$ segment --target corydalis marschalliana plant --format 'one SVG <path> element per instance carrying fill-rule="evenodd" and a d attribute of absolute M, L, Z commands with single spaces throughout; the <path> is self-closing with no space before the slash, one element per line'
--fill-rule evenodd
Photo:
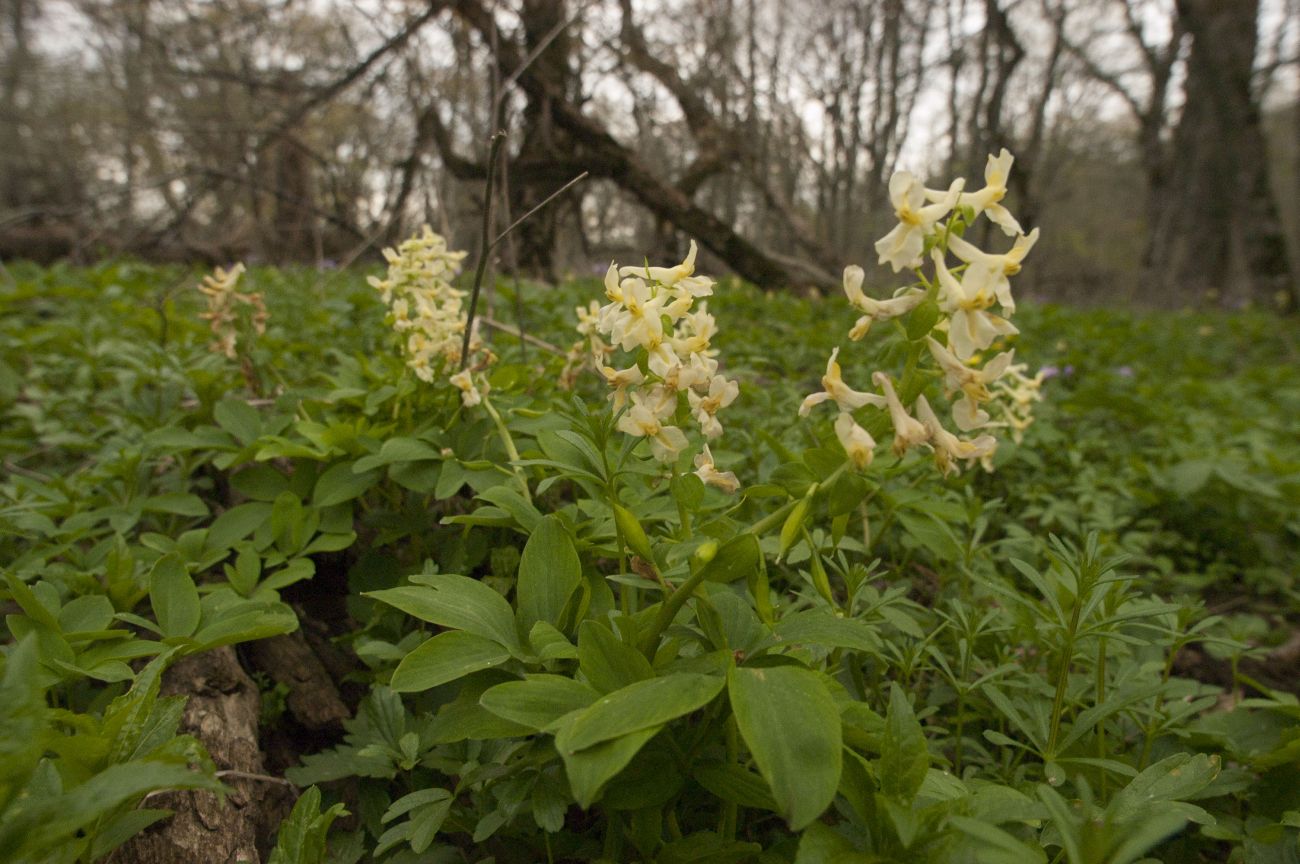
<path fill-rule="evenodd" d="M 447 370 L 460 365 L 467 314 L 462 307 L 464 292 L 453 287 L 451 282 L 459 273 L 466 252 L 449 250 L 446 240 L 425 224 L 419 234 L 404 241 L 396 249 L 386 248 L 383 253 L 390 266 L 385 279 L 371 276 L 368 281 L 377 290 L 389 308 L 388 322 L 402 338 L 407 365 L 420 380 L 431 383 Z M 463 404 L 468 406 L 479 405 L 488 388 L 485 377 L 477 374 L 495 359 L 476 338 L 470 344 L 472 363 L 449 377 L 449 381 L 460 390 Z"/>
<path fill-rule="evenodd" d="M 879 392 L 856 391 L 844 381 L 836 349 L 829 359 L 821 391 L 805 398 L 799 413 L 806 417 L 816 405 L 830 400 L 840 409 L 834 429 L 852 463 L 863 469 L 873 461 L 876 441 L 855 419 L 854 412 L 869 406 L 884 412 L 893 431 L 892 451 L 899 457 L 915 447 L 929 448 L 944 474 L 960 471 L 961 464 L 978 461 L 989 470 L 998 440 L 986 430 L 1009 426 L 1017 443 L 1032 419 L 1032 403 L 1040 398 L 1041 377 L 1027 378 L 1025 364 L 1013 364 L 1014 351 L 1001 352 L 980 366 L 982 353 L 1000 339 L 1019 333 L 1008 319 L 1015 311 L 1010 281 L 1037 240 L 1037 228 L 1026 236 L 1014 216 L 1001 204 L 1014 157 L 1004 149 L 987 160 L 984 188 L 965 194 L 965 180 L 957 179 L 945 190 L 931 190 L 909 172 L 899 171 L 890 180 L 890 197 L 900 223 L 874 245 L 881 264 L 889 264 L 894 270 L 915 269 L 919 280 L 886 299 L 873 299 L 863 289 L 865 275 L 861 267 L 849 266 L 844 273 L 844 292 L 850 304 L 862 314 L 848 334 L 854 342 L 866 336 L 874 323 L 906 316 L 928 301 L 934 303 L 934 322 L 924 333 L 907 332 L 912 346 L 908 368 L 899 382 L 881 370 L 870 375 Z M 917 367 L 927 353 L 938 367 L 955 426 L 961 433 L 985 432 L 975 437 L 963 437 L 946 428 L 923 393 Z M 982 213 L 1015 240 L 1007 253 L 988 253 L 960 236 Z M 933 268 L 932 278 L 922 270 L 927 248 Z M 962 264 L 948 267 L 948 252 L 959 258 Z"/>
<path fill-rule="evenodd" d="M 261 294 L 257 292 L 241 292 L 237 290 L 238 283 L 245 270 L 243 263 L 237 263 L 228 271 L 218 267 L 202 280 L 198 290 L 206 297 L 207 307 L 198 317 L 208 321 L 214 340 L 209 347 L 212 352 L 220 354 L 230 359 L 237 359 L 239 330 L 244 327 L 259 335 L 264 334 L 269 315 Z"/>
<path fill-rule="evenodd" d="M 673 267 L 611 265 L 604 280 L 608 305 L 578 310 L 582 340 L 574 346 L 574 352 L 588 351 L 594 365 L 612 389 L 610 396 L 615 411 L 622 411 L 617 427 L 630 436 L 647 438 L 654 458 L 672 463 L 689 445 L 679 421 L 689 415 L 707 440 L 715 440 L 724 432 L 717 415 L 738 397 L 738 383 L 719 374 L 719 364 L 710 342 L 717 329 L 714 317 L 707 310 L 707 301 L 695 302 L 712 294 L 715 280 L 695 274 L 696 244 L 692 240 L 686 259 Z M 701 481 L 730 492 L 739 487 L 734 473 L 718 471 L 707 445 L 693 458 Z M 613 362 L 616 349 L 625 353 L 623 364 Z"/>

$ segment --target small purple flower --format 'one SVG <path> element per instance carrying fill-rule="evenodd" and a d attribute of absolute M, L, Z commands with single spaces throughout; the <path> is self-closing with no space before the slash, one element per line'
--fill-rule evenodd
<path fill-rule="evenodd" d="M 1118 368 L 1116 372 L 1120 377 L 1130 378 L 1134 377 L 1134 371 L 1132 367 L 1127 365 L 1125 365 Z"/>
<path fill-rule="evenodd" d="M 1057 377 L 1061 374 L 1061 369 L 1054 365 L 1048 365 L 1040 368 L 1039 373 L 1044 381 Z"/>

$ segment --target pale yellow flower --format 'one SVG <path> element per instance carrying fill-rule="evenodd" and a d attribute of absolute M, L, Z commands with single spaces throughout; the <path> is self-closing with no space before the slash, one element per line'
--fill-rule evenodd
<path fill-rule="evenodd" d="M 962 439 L 944 428 L 923 395 L 917 398 L 915 409 L 917 417 L 929 433 L 929 440 L 935 454 L 936 463 L 945 476 L 960 472 L 959 461 L 985 460 L 990 459 L 998 443 L 992 435 L 983 435 L 973 440 Z"/>
<path fill-rule="evenodd" d="M 659 415 L 662 410 L 662 404 L 656 401 L 653 395 L 648 400 L 636 391 L 631 395 L 632 407 L 620 417 L 617 426 L 619 430 L 635 437 L 647 437 L 650 441 L 652 455 L 659 461 L 668 462 L 675 460 L 677 456 L 687 445 L 687 440 L 682 430 L 676 427 L 663 425 Z"/>
<path fill-rule="evenodd" d="M 932 252 L 941 291 L 941 309 L 950 315 L 949 330 L 949 345 L 959 359 L 969 359 L 976 351 L 985 350 L 997 337 L 1019 333 L 1018 329 L 1008 321 L 987 311 L 995 301 L 994 287 L 989 271 L 980 268 L 968 269 L 960 281 L 947 268 L 942 252 L 936 249 Z"/>
<path fill-rule="evenodd" d="M 897 395 L 889 376 L 882 372 L 875 372 L 872 381 L 882 390 L 889 412 L 894 430 L 892 449 L 896 456 L 901 458 L 909 449 L 926 443 L 929 437 L 929 432 L 923 424 L 909 414 Z"/>
<path fill-rule="evenodd" d="M 851 340 L 857 341 L 864 337 L 872 324 L 876 321 L 888 320 L 910 312 L 925 299 L 925 293 L 922 289 L 911 288 L 892 298 L 884 300 L 876 300 L 867 296 L 862 289 L 865 274 L 861 266 L 851 265 L 845 268 L 843 279 L 844 290 L 850 304 L 860 311 L 865 313 L 855 324 L 848 335 Z"/>
<path fill-rule="evenodd" d="M 721 375 L 715 375 L 711 381 L 706 394 L 702 395 L 694 390 L 688 391 L 687 395 L 691 410 L 706 437 L 712 439 L 722 435 L 723 429 L 716 417 L 718 411 L 730 405 L 738 397 L 739 387 L 737 381 L 729 381 Z"/>
<path fill-rule="evenodd" d="M 1039 229 L 1035 228 L 1029 235 L 1018 235 L 1010 251 L 1004 254 L 992 254 L 984 252 L 955 234 L 949 238 L 949 249 L 961 260 L 971 265 L 971 269 L 984 268 L 989 272 L 993 291 L 1004 311 L 1009 315 L 1015 311 L 1015 305 L 1011 294 L 1009 277 L 1020 273 L 1023 260 L 1036 243 L 1039 235 Z"/>
<path fill-rule="evenodd" d="M 638 366 L 632 366 L 621 370 L 608 366 L 603 366 L 600 370 L 608 385 L 614 388 L 609 397 L 613 404 L 613 410 L 616 412 L 621 410 L 627 402 L 627 394 L 628 388 L 638 385 L 644 380 L 644 374 Z"/>
<path fill-rule="evenodd" d="M 717 470 L 709 446 L 705 443 L 701 453 L 696 454 L 693 461 L 696 467 L 695 473 L 705 484 L 716 487 L 729 494 L 736 492 L 740 484 L 734 472 L 722 472 Z"/>
<path fill-rule="evenodd" d="M 983 212 L 1009 236 L 1015 236 L 1023 234 L 1022 228 L 1008 210 L 999 203 L 1007 193 L 1007 182 L 1014 158 L 1004 147 L 997 156 L 989 155 L 985 170 L 985 188 L 962 196 L 961 203 L 970 206 L 976 215 Z"/>
<path fill-rule="evenodd" d="M 869 404 L 883 408 L 884 400 L 875 394 L 856 391 L 844 383 L 840 366 L 837 361 L 839 348 L 835 348 L 828 361 L 825 374 L 822 378 L 823 391 L 809 395 L 802 403 L 799 409 L 799 415 L 806 418 L 814 406 L 833 399 L 841 411 L 852 411 Z"/>
<path fill-rule="evenodd" d="M 478 387 L 469 369 L 464 369 L 450 377 L 449 381 L 461 391 L 462 404 L 467 407 L 472 407 L 478 405 L 482 402 L 483 394 L 487 392 L 489 388 L 486 379 L 482 379 L 482 391 Z"/>
<path fill-rule="evenodd" d="M 658 282 L 668 287 L 672 287 L 681 280 L 691 276 L 694 272 L 695 262 L 697 255 L 697 245 L 693 239 L 690 242 L 688 254 L 682 263 L 671 267 L 627 266 L 619 269 L 618 274 L 622 276 L 643 276 L 648 280 Z M 711 294 L 712 280 L 706 280 L 709 284 L 709 290 Z M 701 287 L 697 282 L 692 287 Z"/>
<path fill-rule="evenodd" d="M 884 237 L 876 242 L 875 247 L 881 264 L 889 263 L 895 272 L 921 266 L 925 236 L 933 233 L 936 222 L 948 215 L 956 204 L 965 182 L 957 179 L 946 192 L 929 191 L 910 172 L 898 171 L 890 178 L 889 193 L 899 224 Z M 933 197 L 936 203 L 925 205 L 926 197 Z"/>
<path fill-rule="evenodd" d="M 872 437 L 864 428 L 857 424 L 851 414 L 846 412 L 841 412 L 838 416 L 834 425 L 835 432 L 847 455 L 857 468 L 861 469 L 870 465 L 874 457 L 875 441 Z"/>

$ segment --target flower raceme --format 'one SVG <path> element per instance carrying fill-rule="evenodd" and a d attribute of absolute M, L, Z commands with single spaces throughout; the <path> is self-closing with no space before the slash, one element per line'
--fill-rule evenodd
<path fill-rule="evenodd" d="M 207 309 L 197 317 L 208 321 L 214 340 L 209 347 L 212 352 L 220 354 L 230 359 L 236 359 L 241 306 L 249 310 L 248 320 L 255 334 L 263 335 L 269 315 L 260 292 L 238 292 L 237 285 L 245 270 L 243 263 L 237 263 L 228 272 L 219 266 L 203 280 L 198 289 L 207 299 Z"/>
<path fill-rule="evenodd" d="M 694 420 L 706 440 L 718 439 L 724 431 L 718 415 L 739 396 L 739 383 L 720 374 L 716 350 L 710 345 L 718 327 L 704 299 L 712 295 L 715 281 L 694 272 L 698 248 L 693 240 L 683 262 L 669 267 L 609 265 L 603 284 L 608 304 L 593 311 L 579 310 L 579 329 L 590 345 L 608 346 L 608 350 L 593 349 L 593 363 L 611 388 L 610 399 L 616 412 L 622 411 L 616 426 L 626 434 L 647 439 L 655 460 L 672 463 L 690 444 L 679 423 Z M 734 474 L 717 470 L 707 445 L 695 456 L 696 474 L 706 483 L 732 493 L 739 486 Z M 625 361 L 613 362 L 614 348 L 631 355 Z"/>
<path fill-rule="evenodd" d="M 805 397 L 798 412 L 805 417 L 822 402 L 834 402 L 840 412 L 834 424 L 835 433 L 851 463 L 860 469 L 871 465 L 876 441 L 854 418 L 854 412 L 868 407 L 879 410 L 893 428 L 892 450 L 899 459 L 915 447 L 932 450 L 938 468 L 947 475 L 976 460 L 989 469 L 998 440 L 990 433 L 967 440 L 945 428 L 923 392 L 917 375 L 931 374 L 918 366 L 925 354 L 937 365 L 956 428 L 965 434 L 982 429 L 1009 428 L 1016 442 L 1032 419 L 1032 404 L 1040 398 L 1041 375 L 1029 379 L 1022 364 L 1013 364 L 1014 351 L 1003 351 L 981 366 L 980 353 L 1019 330 L 1007 319 L 1016 311 L 1010 284 L 1040 236 L 1037 228 L 1027 235 L 1003 202 L 1014 157 L 1006 150 L 987 158 L 982 189 L 965 193 L 966 182 L 958 178 L 945 190 L 929 189 L 912 174 L 900 170 L 891 179 L 888 191 L 899 223 L 874 245 L 880 261 L 895 270 L 916 269 L 920 284 L 904 286 L 887 299 L 875 299 L 864 290 L 865 274 L 860 266 L 846 267 L 843 284 L 846 299 L 861 315 L 847 334 L 855 342 L 866 337 L 876 323 L 909 316 L 929 299 L 940 313 L 936 321 L 928 312 L 929 333 L 912 333 L 916 321 L 908 323 L 909 367 L 900 380 L 878 369 L 870 376 L 879 393 L 859 392 L 845 384 L 837 347 L 828 360 L 821 391 Z M 982 214 L 1015 240 L 1008 252 L 985 252 L 961 235 Z M 926 249 L 934 269 L 930 278 L 922 270 Z M 950 268 L 946 257 L 950 251 L 961 263 Z M 907 393 L 912 407 L 903 403 Z"/>
<path fill-rule="evenodd" d="M 403 349 L 409 367 L 420 380 L 431 383 L 448 369 L 460 365 L 463 338 L 468 316 L 462 308 L 464 292 L 454 288 L 450 281 L 458 274 L 466 252 L 449 250 L 445 240 L 425 224 L 418 235 L 404 241 L 395 249 L 385 249 L 383 254 L 390 265 L 385 278 L 370 277 L 369 281 L 389 307 L 389 323 L 403 339 Z M 463 404 L 468 407 L 480 404 L 487 388 L 486 376 L 472 374 L 489 365 L 493 358 L 476 338 L 470 342 L 470 354 L 478 357 L 473 365 L 450 376 L 448 381 L 460 391 Z"/>

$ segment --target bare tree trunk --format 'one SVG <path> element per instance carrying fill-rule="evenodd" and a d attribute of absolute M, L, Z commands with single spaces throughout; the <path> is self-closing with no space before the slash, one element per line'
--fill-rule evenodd
<path fill-rule="evenodd" d="M 1188 59 L 1185 107 L 1174 136 L 1169 181 L 1156 210 L 1150 257 L 1152 276 L 1166 297 L 1184 299 L 1216 295 L 1231 305 L 1270 299 L 1279 291 L 1292 291 L 1285 244 L 1269 185 L 1260 111 L 1250 86 L 1257 39 L 1258 0 L 1178 0 L 1178 16 L 1193 41 Z"/>

